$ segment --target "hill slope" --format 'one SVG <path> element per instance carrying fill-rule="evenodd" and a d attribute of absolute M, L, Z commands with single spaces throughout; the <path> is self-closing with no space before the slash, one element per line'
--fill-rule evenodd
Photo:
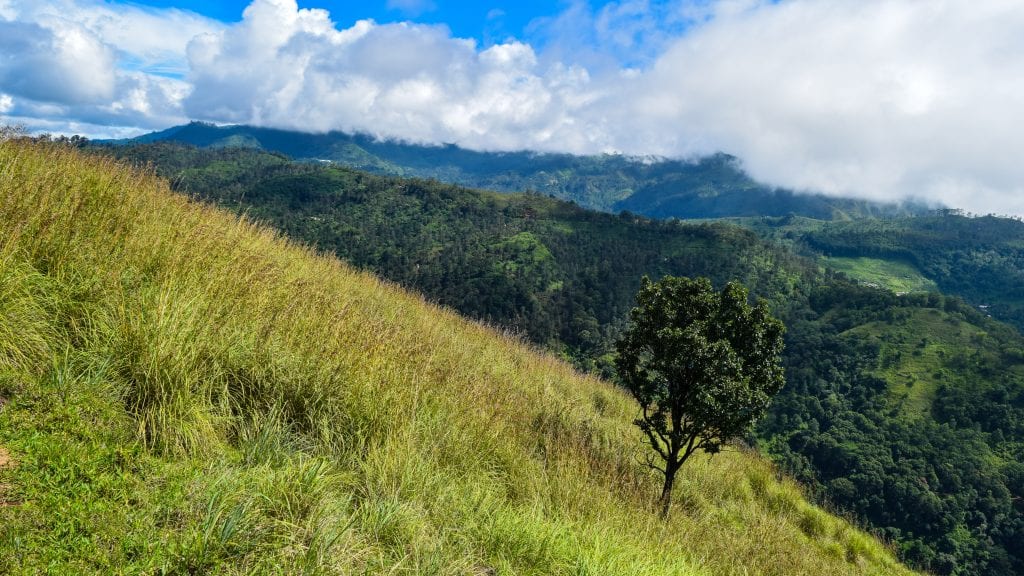
<path fill-rule="evenodd" d="M 1022 336 L 954 298 L 917 292 L 900 296 L 823 272 L 813 262 L 732 225 L 652 221 L 635 216 L 602 214 L 542 196 L 483 192 L 430 181 L 376 176 L 336 166 L 292 162 L 280 156 L 249 149 L 205 149 L 164 143 L 108 149 L 135 162 L 150 163 L 180 190 L 267 221 L 298 240 L 313 243 L 354 264 L 406 285 L 465 314 L 519 331 L 586 368 L 604 368 L 641 274 L 709 276 L 718 284 L 738 279 L 768 301 L 789 326 L 785 356 L 789 381 L 759 431 L 758 444 L 804 482 L 818 498 L 837 506 L 891 539 L 905 559 L 939 574 L 992 576 L 1019 573 L 1024 561 L 1024 488 L 1018 467 L 1024 438 L 1024 360 Z M 928 284 L 911 266 L 861 265 L 855 272 L 872 271 L 868 281 L 902 290 Z M 788 218 L 790 225 L 760 231 L 788 235 L 796 225 L 818 230 L 824 222 Z M 753 223 L 770 227 L 770 218 Z"/>
<path fill-rule="evenodd" d="M 218 126 L 195 122 L 123 142 L 134 143 L 169 141 L 204 147 L 248 147 L 283 153 L 297 159 L 328 161 L 380 174 L 409 177 L 434 178 L 444 182 L 506 192 L 533 191 L 571 201 L 592 209 L 615 212 L 626 210 L 653 217 L 690 219 L 741 216 L 784 216 L 791 213 L 821 219 L 904 214 L 921 212 L 922 206 L 878 203 L 813 194 L 799 194 L 759 184 L 746 175 L 735 158 L 721 154 L 689 162 L 661 159 L 639 159 L 619 155 L 577 156 L 566 154 L 523 152 L 477 152 L 451 145 L 429 146 L 378 140 L 365 135 L 340 133 L 312 134 L 246 126 Z"/>
<path fill-rule="evenodd" d="M 819 229 L 802 234 L 802 240 L 813 249 L 833 257 L 875 259 L 887 262 L 907 262 L 945 292 L 958 295 L 1024 331 L 1024 221 L 992 216 L 972 217 L 949 211 L 925 216 L 887 220 L 821 224 Z"/>
<path fill-rule="evenodd" d="M 580 367 L 593 368 L 610 350 L 644 274 L 657 277 L 667 274 L 709 276 L 718 285 L 738 279 L 758 294 L 779 301 L 791 300 L 794 285 L 813 272 L 802 262 L 736 226 L 653 221 L 641 217 L 601 213 L 536 194 L 504 194 L 468 189 L 433 181 L 377 176 L 337 166 L 293 162 L 279 156 L 248 149 L 201 149 L 182 145 L 162 143 L 99 149 L 143 165 L 151 165 L 179 191 L 238 211 L 273 225 L 295 239 L 333 253 L 348 262 L 406 286 L 465 315 L 509 328 L 576 361 Z"/>
<path fill-rule="evenodd" d="M 379 281 L 279 239 L 273 233 L 176 196 L 154 178 L 54 147 L 0 142 L 0 220 L 7 232 L 0 240 L 0 442 L 15 464 L 0 469 L 0 563 L 13 573 L 139 571 L 172 573 L 265 571 L 338 573 L 829 574 L 907 574 L 874 540 L 805 503 L 792 483 L 777 484 L 769 467 L 754 457 L 734 452 L 688 466 L 679 482 L 679 509 L 670 523 L 659 523 L 651 510 L 656 481 L 636 467 L 631 402 L 608 384 L 576 375 L 568 367 Z"/>

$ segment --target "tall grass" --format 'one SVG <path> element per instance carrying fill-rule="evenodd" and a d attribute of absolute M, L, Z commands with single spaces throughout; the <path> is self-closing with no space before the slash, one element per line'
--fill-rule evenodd
<path fill-rule="evenodd" d="M 691 461 L 677 480 L 679 508 L 668 523 L 656 519 L 657 480 L 636 463 L 641 452 L 631 401 L 610 384 L 584 376 L 512 338 L 429 305 L 422 299 L 285 240 L 271 231 L 175 195 L 156 177 L 61 147 L 11 140 L 0 143 L 0 393 L 12 400 L 0 413 L 0 441 L 20 462 L 0 475 L 20 505 L 0 508 L 0 565 L 15 573 L 55 572 L 433 574 L 793 574 L 908 574 L 881 544 L 805 502 L 795 484 L 777 481 L 768 463 L 738 451 Z"/>

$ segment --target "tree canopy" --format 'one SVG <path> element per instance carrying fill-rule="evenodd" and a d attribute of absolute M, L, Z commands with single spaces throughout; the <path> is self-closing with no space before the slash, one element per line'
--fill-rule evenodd
<path fill-rule="evenodd" d="M 767 409 L 771 399 L 781 388 L 784 382 L 781 360 L 784 327 L 781 322 L 772 317 L 763 302 L 750 307 L 746 288 L 737 283 L 730 283 L 717 293 L 707 278 L 692 279 L 667 276 L 656 283 L 644 277 L 637 299 L 637 307 L 630 312 L 630 325 L 617 345 L 616 367 L 622 383 L 639 403 L 642 413 L 635 423 L 644 433 L 655 454 L 648 459 L 648 465 L 662 472 L 665 481 L 661 498 L 662 514 L 667 516 L 671 502 L 672 483 L 679 468 L 695 451 L 718 452 L 723 443 L 744 433 Z"/>

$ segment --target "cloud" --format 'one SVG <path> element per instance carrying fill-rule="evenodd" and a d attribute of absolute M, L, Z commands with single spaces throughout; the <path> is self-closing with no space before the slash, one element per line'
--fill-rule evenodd
<path fill-rule="evenodd" d="M 925 198 L 976 211 L 1024 214 L 1024 166 L 1017 129 L 1024 119 L 1024 5 L 1010 0 L 861 0 L 617 0 L 594 7 L 581 0 L 567 3 L 561 15 L 533 22 L 524 38 L 483 45 L 453 36 L 448 28 L 408 22 L 382 25 L 367 20 L 339 29 L 325 10 L 300 10 L 294 0 L 254 0 L 236 24 L 217 24 L 183 11 L 145 9 L 97 0 L 0 1 L 0 110 L 2 115 L 53 122 L 63 117 L 84 126 L 162 127 L 184 117 L 315 131 L 349 130 L 419 142 L 448 142 L 488 150 L 528 149 L 588 153 L 609 151 L 683 157 L 722 151 L 737 155 L 756 178 L 779 186 L 878 199 Z M 390 2 L 391 8 L 409 11 L 430 9 L 431 2 Z M 64 83 L 46 69 L 78 80 Z"/>
<path fill-rule="evenodd" d="M 834 1 L 792 0 L 776 4 L 720 5 L 726 9 L 676 42 L 618 100 L 631 103 L 614 121 L 619 124 L 633 118 L 633 132 L 616 140 L 623 148 L 681 155 L 722 149 L 738 155 L 756 178 L 789 187 L 882 199 L 918 196 L 980 211 L 1024 213 L 1024 164 L 1015 159 L 1021 150 L 1018 128 L 1024 119 L 1024 5 L 997 0 L 971 2 L 895 0 Z"/>
<path fill-rule="evenodd" d="M 402 23 L 383 25 L 364 20 L 345 30 L 336 29 L 324 11 L 298 10 L 293 0 L 257 0 L 246 10 L 241 24 L 219 34 L 199 37 L 189 46 L 193 91 L 185 102 L 187 112 L 197 118 L 233 122 L 248 122 L 313 131 L 335 129 L 354 130 L 424 142 L 454 142 L 473 147 L 495 149 L 572 146 L 581 147 L 572 141 L 586 138 L 572 123 L 572 113 L 586 103 L 587 72 L 573 67 L 551 67 L 542 71 L 532 47 L 514 40 L 479 51 L 474 41 L 453 38 L 446 27 Z"/>
<path fill-rule="evenodd" d="M 0 22 L 0 88 L 11 95 L 30 99 L 69 103 L 101 102 L 113 96 L 115 80 L 113 56 L 109 49 L 81 27 L 73 26 L 51 28 L 32 23 Z"/>
<path fill-rule="evenodd" d="M 127 4 L 114 4 L 98 0 L 52 0 L 44 3 L 34 0 L 0 0 L 0 17 L 9 21 L 40 23 L 55 29 L 77 27 L 87 31 L 115 52 L 118 58 L 129 68 L 169 75 L 183 75 L 186 71 L 185 49 L 188 43 L 199 34 L 215 32 L 223 28 L 223 24 L 191 12 L 175 9 L 157 9 Z"/>
<path fill-rule="evenodd" d="M 33 129 L 72 132 L 83 126 L 120 126 L 134 129 L 164 127 L 168 124 L 185 121 L 180 102 L 190 89 L 180 79 L 187 67 L 186 46 L 197 34 L 215 32 L 224 26 L 194 14 L 178 10 L 158 10 L 133 6 L 120 6 L 93 0 L 56 0 L 52 2 L 17 0 L 0 0 L 0 91 L 10 98 L 0 109 L 1 121 L 23 121 Z M 111 128 L 91 132 L 112 133 Z"/>

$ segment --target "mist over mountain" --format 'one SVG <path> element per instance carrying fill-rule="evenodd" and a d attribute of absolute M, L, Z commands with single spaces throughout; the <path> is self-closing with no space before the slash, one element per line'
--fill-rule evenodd
<path fill-rule="evenodd" d="M 927 3 L 910 0 L 648 0 L 536 3 L 494 2 L 485 9 L 473 3 L 306 0 L 171 1 L 8 0 L 0 4 L 0 49 L 13 57 L 0 61 L 0 117 L 7 123 L 23 122 L 34 130 L 87 135 L 133 135 L 191 119 L 307 131 L 339 130 L 434 144 L 450 142 L 475 150 L 534 150 L 588 154 L 608 152 L 686 158 L 724 152 L 740 158 L 753 178 L 774 186 L 885 202 L 919 198 L 979 213 L 1024 214 L 1023 171 L 1016 157 L 1020 111 L 1022 5 L 1002 0 Z"/>
<path fill-rule="evenodd" d="M 527 152 L 484 152 L 469 150 L 453 145 L 433 146 L 378 139 L 367 135 L 338 132 L 316 134 L 246 126 L 218 126 L 208 123 L 194 122 L 127 140 L 120 143 L 169 141 L 214 148 L 241 146 L 282 153 L 297 159 L 331 162 L 380 174 L 429 178 L 462 185 L 508 192 L 533 191 L 576 202 L 584 207 L 613 212 L 625 210 L 653 217 L 689 219 L 753 216 L 783 216 L 791 214 L 826 220 L 874 216 L 899 216 L 926 212 L 930 207 L 920 203 L 884 203 L 803 193 L 771 187 L 752 180 L 736 158 L 722 154 L 686 161 L 618 155 L 581 156 L 566 154 Z"/>

